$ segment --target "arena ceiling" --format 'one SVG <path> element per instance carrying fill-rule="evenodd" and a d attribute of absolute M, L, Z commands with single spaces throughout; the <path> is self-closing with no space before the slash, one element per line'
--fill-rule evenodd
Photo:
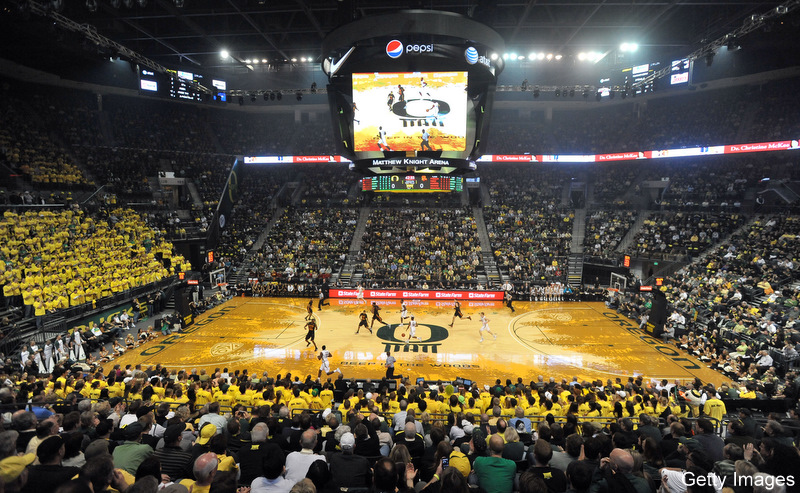
<path fill-rule="evenodd" d="M 334 28 L 351 20 L 406 8 L 433 9 L 454 12 L 475 18 L 493 27 L 505 39 L 508 50 L 524 54 L 540 51 L 560 53 L 569 61 L 582 51 L 614 52 L 624 42 L 637 42 L 643 58 L 688 54 L 703 44 L 741 26 L 748 19 L 776 8 L 781 2 L 684 0 L 647 1 L 527 0 L 516 1 L 464 0 L 395 1 L 367 0 L 35 0 L 58 9 L 65 16 L 79 23 L 91 26 L 99 33 L 163 65 L 215 69 L 246 70 L 240 61 L 251 59 L 263 64 L 300 63 L 303 57 L 320 62 L 320 41 Z M 25 0 L 7 1 L 2 17 L 3 24 L 13 23 L 12 36 L 20 40 L 17 50 L 34 50 L 33 46 L 22 41 L 22 32 L 47 39 L 47 31 L 42 32 L 42 20 L 18 10 Z M 234 59 L 222 60 L 221 50 L 228 50 Z"/>

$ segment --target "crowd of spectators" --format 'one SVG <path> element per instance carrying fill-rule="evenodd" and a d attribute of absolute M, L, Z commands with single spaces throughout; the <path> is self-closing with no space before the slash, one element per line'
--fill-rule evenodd
<path fill-rule="evenodd" d="M 745 126 L 743 134 L 747 136 L 747 142 L 766 142 L 791 138 L 800 135 L 800 125 L 794 115 L 800 114 L 800 104 L 794 96 L 797 80 L 791 78 L 768 82 L 759 88 L 750 104 L 751 116 Z"/>
<path fill-rule="evenodd" d="M 560 206 L 564 174 L 558 170 L 528 169 L 498 165 L 483 173 L 488 179 L 491 200 L 484 203 L 483 212 L 490 243 L 498 266 L 514 283 L 524 281 L 544 282 L 566 281 L 566 259 L 570 250 L 574 212 Z"/>
<path fill-rule="evenodd" d="M 591 182 L 594 188 L 593 194 L 595 203 L 604 207 L 625 208 L 625 203 L 623 197 L 629 192 L 636 189 L 636 180 L 641 171 L 641 167 L 635 162 L 621 162 L 619 163 L 593 163 L 591 174 Z"/>
<path fill-rule="evenodd" d="M 213 143 L 208 122 L 208 111 L 195 106 L 183 104 L 179 102 L 172 103 L 161 100 L 154 100 L 113 96 L 106 96 L 104 109 L 108 114 L 114 141 L 117 146 L 122 147 L 151 150 L 165 150 L 198 153 L 214 153 L 218 151 Z"/>
<path fill-rule="evenodd" d="M 89 184 L 85 174 L 58 143 L 53 141 L 47 131 L 34 116 L 34 111 L 17 98 L 16 93 L 4 82 L 0 96 L 0 112 L 4 124 L 0 128 L 0 149 L 4 158 L 12 169 L 17 169 L 24 175 L 28 177 L 35 186 L 43 188 L 71 188 Z"/>
<path fill-rule="evenodd" d="M 246 370 L 222 368 L 213 372 L 135 365 L 77 370 L 57 365 L 50 376 L 40 378 L 3 367 L 0 473 L 8 491 L 123 491 L 190 490 L 228 493 L 369 491 L 522 493 L 610 491 L 716 491 L 692 486 L 696 477 L 739 478 L 735 492 L 762 492 L 742 479 L 783 482 L 785 489 L 763 491 L 796 491 L 800 459 L 796 445 L 800 423 L 796 407 L 788 415 L 770 414 L 761 428 L 748 409 L 729 415 L 724 401 L 731 398 L 732 388 L 695 381 L 683 384 L 634 377 L 591 381 L 545 379 L 541 374 L 535 381 L 503 379 L 484 385 L 444 381 L 414 385 L 408 377 L 401 377 L 391 391 L 387 380 L 332 379 L 251 373 Z M 788 383 L 797 396 L 798 380 Z"/>
<path fill-rule="evenodd" d="M 102 146 L 104 141 L 98 117 L 97 102 L 97 96 L 87 91 L 83 91 L 63 88 L 51 87 L 44 90 L 36 86 L 32 86 L 28 89 L 34 92 L 26 99 L 41 120 L 46 131 L 51 135 L 59 135 L 67 146 Z"/>
<path fill-rule="evenodd" d="M 360 270 L 368 282 L 374 279 L 393 281 L 463 282 L 475 280 L 478 269 L 482 267 L 481 248 L 475 219 L 469 209 L 412 209 L 378 208 L 373 210 L 368 220 L 362 240 L 362 247 L 359 257 Z"/>
<path fill-rule="evenodd" d="M 636 234 L 633 246 L 637 255 L 644 257 L 652 257 L 656 255 L 670 255 L 696 257 L 710 247 L 721 241 L 744 223 L 744 216 L 739 213 L 674 212 L 658 212 L 645 219 L 642 227 Z"/>
<path fill-rule="evenodd" d="M 234 155 L 253 155 L 257 156 L 270 155 L 295 155 L 290 145 L 296 135 L 306 136 L 314 134 L 302 132 L 294 125 L 294 112 L 278 113 L 257 113 L 214 110 L 209 117 L 213 130 L 224 152 Z M 330 154 L 332 149 L 321 154 Z M 316 142 L 316 135 L 314 138 L 309 141 Z"/>
<path fill-rule="evenodd" d="M 161 153 L 142 149 L 100 147 L 95 146 L 72 147 L 72 151 L 78 159 L 93 175 L 98 183 L 108 185 L 110 189 L 122 196 L 133 197 L 145 195 L 149 197 L 151 193 L 149 178 L 157 176 L 160 166 Z"/>
<path fill-rule="evenodd" d="M 666 337 L 725 375 L 742 388 L 766 396 L 792 396 L 786 393 L 788 383 L 780 378 L 797 358 L 800 335 L 796 328 L 800 314 L 800 294 L 794 262 L 799 252 L 794 240 L 800 232 L 800 219 L 796 216 L 757 217 L 747 228 L 736 234 L 701 260 L 687 266 L 665 279 L 662 288 L 670 305 L 670 312 L 664 326 Z M 624 314 L 636 319 L 647 313 L 647 300 L 637 295 L 628 294 L 616 302 Z"/>
<path fill-rule="evenodd" d="M 264 280 L 279 280 L 290 282 L 321 283 L 340 270 L 349 251 L 359 214 L 359 210 L 346 208 L 301 208 L 289 207 L 270 230 L 264 245 L 259 251 L 254 261 L 255 273 Z"/>
<path fill-rule="evenodd" d="M 729 211 L 740 210 L 745 200 L 746 190 L 755 186 L 763 177 L 769 177 L 772 170 L 784 166 L 776 166 L 775 158 L 765 157 L 722 157 L 715 156 L 701 161 L 667 160 L 657 163 L 643 171 L 642 180 L 661 181 L 668 177 L 669 182 L 667 187 L 652 204 L 653 208 L 676 210 Z"/>
<path fill-rule="evenodd" d="M 597 257 L 610 258 L 617 257 L 616 248 L 636 221 L 637 213 L 633 211 L 596 210 L 589 213 L 586 218 L 586 230 L 584 240 L 585 254 Z"/>
<path fill-rule="evenodd" d="M 153 283 L 180 270 L 190 270 L 191 266 L 179 255 L 174 254 L 172 245 L 146 225 L 140 216 L 130 209 L 116 208 L 107 213 L 87 214 L 76 205 L 67 210 L 52 211 L 42 210 L 19 213 L 5 211 L 0 225 L 0 275 L 5 305 L 24 307 L 26 317 L 35 316 L 39 327 L 44 314 L 94 301 L 140 286 Z"/>
<path fill-rule="evenodd" d="M 275 200 L 278 193 L 284 185 L 294 176 L 295 170 L 288 168 L 252 168 L 245 171 L 244 177 L 239 177 L 238 189 L 239 198 L 235 205 L 231 214 L 226 220 L 229 224 L 222 232 L 217 250 L 219 254 L 228 258 L 237 263 L 241 262 L 274 215 L 279 204 Z"/>
<path fill-rule="evenodd" d="M 349 171 L 347 165 L 327 164 L 323 168 L 313 167 L 303 169 L 303 180 L 304 186 L 299 205 L 304 206 L 338 206 L 348 204 L 348 191 L 356 180 Z"/>

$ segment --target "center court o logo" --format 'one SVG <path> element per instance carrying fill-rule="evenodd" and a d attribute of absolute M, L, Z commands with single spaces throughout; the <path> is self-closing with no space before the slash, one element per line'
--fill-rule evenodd
<path fill-rule="evenodd" d="M 404 46 L 402 42 L 398 40 L 392 40 L 387 44 L 386 49 L 386 53 L 390 58 L 395 59 L 401 56 L 404 50 Z"/>
<path fill-rule="evenodd" d="M 409 346 L 405 346 L 405 340 L 397 339 L 394 334 L 398 325 L 394 324 L 381 326 L 376 332 L 376 336 L 384 342 L 385 347 L 384 352 L 389 350 L 398 351 L 402 349 L 408 352 L 409 348 L 413 352 L 417 352 L 421 350 L 424 352 L 438 353 L 437 349 L 441 342 L 448 338 L 449 334 L 448 330 L 441 326 L 436 325 L 420 324 L 420 326 L 428 327 L 430 331 L 430 336 L 427 340 L 419 341 L 415 340 L 409 343 Z"/>

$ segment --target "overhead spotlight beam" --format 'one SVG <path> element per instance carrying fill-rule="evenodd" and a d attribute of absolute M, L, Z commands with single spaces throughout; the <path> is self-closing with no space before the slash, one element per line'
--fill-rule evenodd
<path fill-rule="evenodd" d="M 789 13 L 796 9 L 800 6 L 800 0 L 789 0 L 781 5 L 772 9 L 761 15 L 754 14 L 746 18 L 742 26 L 706 44 L 683 58 L 694 61 L 700 59 L 705 59 L 706 63 L 710 66 L 709 59 L 713 60 L 713 56 L 718 52 L 720 48 L 727 46 L 731 39 L 740 39 L 747 34 L 758 29 L 780 17 Z M 650 75 L 633 85 L 633 89 L 642 87 L 670 74 L 672 66 L 668 66 Z"/>
<path fill-rule="evenodd" d="M 184 11 L 179 9 L 177 2 L 172 2 L 165 0 L 158 0 L 158 5 L 168 13 L 176 18 L 185 25 L 193 32 L 201 37 L 207 42 L 214 46 L 216 50 L 221 52 L 225 48 L 213 38 L 209 36 L 201 26 L 185 15 Z M 231 56 L 232 59 L 241 65 L 251 70 L 254 69 L 235 56 Z"/>
<path fill-rule="evenodd" d="M 98 33 L 93 25 L 80 24 L 32 0 L 23 0 L 32 13 L 51 19 L 59 27 L 80 34 L 96 45 L 114 52 L 138 65 L 169 76 L 178 80 L 177 73 L 169 70 L 162 65 Z M 211 94 L 211 90 L 200 84 L 193 84 L 193 88 L 200 92 Z M 188 60 L 199 65 L 199 63 L 187 57 L 183 57 Z M 133 28 L 138 27 L 129 23 Z"/>
<path fill-rule="evenodd" d="M 304 0 L 294 0 L 300 7 L 304 12 L 307 18 L 311 24 L 317 32 L 320 39 L 323 39 L 325 36 L 325 32 L 313 12 L 308 6 L 307 2 Z"/>
<path fill-rule="evenodd" d="M 233 0 L 228 0 L 228 2 L 241 17 L 256 30 L 263 39 L 285 59 L 291 59 L 292 57 L 287 54 L 284 50 L 279 47 L 272 37 L 265 33 L 257 23 L 253 19 L 250 15 L 242 11 L 237 2 Z"/>

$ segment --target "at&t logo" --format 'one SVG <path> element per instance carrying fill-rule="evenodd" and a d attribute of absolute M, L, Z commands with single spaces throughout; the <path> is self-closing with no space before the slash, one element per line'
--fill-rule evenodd
<path fill-rule="evenodd" d="M 472 47 L 468 47 L 465 51 L 465 58 L 470 65 L 480 64 L 485 66 L 491 68 L 492 64 L 490 58 L 479 54 L 476 48 Z"/>
<path fill-rule="evenodd" d="M 395 59 L 401 56 L 404 50 L 404 44 L 398 40 L 392 40 L 387 44 L 386 49 L 387 54 L 390 58 Z"/>

